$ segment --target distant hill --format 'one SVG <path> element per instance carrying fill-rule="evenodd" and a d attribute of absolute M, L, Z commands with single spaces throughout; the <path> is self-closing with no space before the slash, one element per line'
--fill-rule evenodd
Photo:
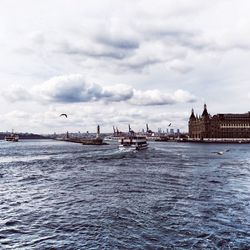
<path fill-rule="evenodd" d="M 17 133 L 15 134 L 19 135 L 19 139 L 49 139 L 49 137 L 43 136 L 38 134 L 28 133 Z M 10 135 L 11 133 L 0 132 L 0 140 L 4 140 L 4 138 L 6 135 Z"/>

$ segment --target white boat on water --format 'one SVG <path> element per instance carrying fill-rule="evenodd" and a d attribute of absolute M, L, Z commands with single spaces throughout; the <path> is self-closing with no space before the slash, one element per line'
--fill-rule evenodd
<path fill-rule="evenodd" d="M 19 140 L 19 136 L 17 134 L 11 133 L 10 135 L 6 135 L 4 138 L 5 141 L 18 142 Z"/>
<path fill-rule="evenodd" d="M 128 149 L 141 150 L 146 149 L 148 148 L 148 144 L 145 136 L 139 135 L 137 135 L 130 133 L 130 135 L 119 140 L 119 149 Z"/>

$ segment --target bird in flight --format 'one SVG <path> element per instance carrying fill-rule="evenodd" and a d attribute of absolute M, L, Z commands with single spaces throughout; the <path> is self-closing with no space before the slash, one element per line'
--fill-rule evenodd
<path fill-rule="evenodd" d="M 67 114 L 63 113 L 59 115 L 61 116 L 59 117 L 64 116 L 67 118 L 68 117 Z"/>
<path fill-rule="evenodd" d="M 171 124 L 170 122 L 168 126 L 171 126 Z"/>

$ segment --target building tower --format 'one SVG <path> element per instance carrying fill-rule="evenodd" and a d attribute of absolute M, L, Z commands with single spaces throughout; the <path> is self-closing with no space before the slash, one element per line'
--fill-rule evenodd
<path fill-rule="evenodd" d="M 202 121 L 201 126 L 201 134 L 200 138 L 202 139 L 205 138 L 209 138 L 210 136 L 210 125 L 211 121 L 210 120 L 210 116 L 207 110 L 207 106 L 208 105 L 204 104 L 204 108 L 201 118 Z"/>
<path fill-rule="evenodd" d="M 191 138 L 195 138 L 196 136 L 197 135 L 193 132 L 195 132 L 196 122 L 196 118 L 194 114 L 194 109 L 192 108 L 191 114 L 189 120 L 189 135 Z"/>
<path fill-rule="evenodd" d="M 189 136 L 192 138 L 200 139 L 201 140 L 204 138 L 209 138 L 211 133 L 211 118 L 207 110 L 207 106 L 208 105 L 204 104 L 204 108 L 201 116 L 196 115 L 195 117 L 194 112 L 193 108 L 189 119 Z"/>

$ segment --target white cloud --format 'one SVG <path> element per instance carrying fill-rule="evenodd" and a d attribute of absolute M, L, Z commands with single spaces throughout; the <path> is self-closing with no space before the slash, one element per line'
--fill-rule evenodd
<path fill-rule="evenodd" d="M 40 85 L 35 87 L 33 90 L 37 97 L 43 100 L 50 102 L 68 103 L 75 102 L 81 102 L 94 101 L 100 96 L 102 91 L 98 85 L 92 84 L 87 84 L 82 76 L 78 74 L 74 75 L 69 75 L 54 77 L 45 82 Z"/>
<path fill-rule="evenodd" d="M 53 103 L 62 103 L 93 102 L 103 101 L 106 102 L 117 102 L 128 101 L 128 103 L 138 105 L 167 105 L 179 102 L 192 102 L 196 101 L 196 98 L 188 92 L 180 89 L 174 92 L 173 94 L 156 90 L 148 90 L 144 91 L 135 89 L 128 85 L 123 84 L 119 84 L 107 86 L 103 86 L 99 84 L 87 82 L 81 74 L 73 74 L 71 75 L 67 75 L 54 77 L 35 87 L 29 91 L 26 91 L 20 87 L 16 87 L 16 91 L 20 90 L 20 93 L 13 92 L 13 87 L 10 91 L 6 90 L 6 99 L 12 101 L 31 100 L 27 98 L 33 96 L 33 101 L 37 100 L 42 102 Z"/>
<path fill-rule="evenodd" d="M 172 94 L 164 93 L 161 92 L 161 91 L 154 89 L 156 90 L 151 90 L 143 91 L 135 90 L 133 100 L 132 98 L 131 103 L 138 105 L 162 105 L 173 104 L 176 102 L 174 98 L 170 95 Z"/>
<path fill-rule="evenodd" d="M 79 74 L 73 74 L 71 75 L 66 75 L 62 76 L 54 77 L 38 86 L 33 89 L 33 93 L 35 93 L 38 98 L 43 101 L 64 103 L 85 102 L 93 102 L 102 100 L 105 101 L 112 101 L 116 102 L 123 101 L 130 99 L 133 94 L 132 89 L 128 86 L 120 84 L 112 86 L 104 87 L 98 84 L 87 82 L 83 76 Z"/>
<path fill-rule="evenodd" d="M 171 69 L 169 70 L 174 70 L 182 74 L 186 74 L 193 70 L 193 67 L 189 64 L 188 64 L 184 61 L 179 60 L 175 60 L 171 62 L 172 63 L 167 64 L 167 68 Z"/>
<path fill-rule="evenodd" d="M 5 115 L 5 119 L 9 119 L 14 120 L 12 119 L 21 120 L 26 120 L 30 118 L 30 114 L 26 112 L 19 110 L 14 110 L 10 112 Z"/>
<path fill-rule="evenodd" d="M 193 95 L 189 93 L 190 92 L 184 90 L 178 89 L 178 90 L 174 92 L 174 99 L 178 102 L 191 102 L 191 103 L 196 101 L 197 98 Z"/>
<path fill-rule="evenodd" d="M 30 93 L 23 87 L 19 85 L 11 85 L 11 86 L 7 88 L 7 91 L 3 91 L 2 94 L 3 97 L 10 102 L 23 101 L 28 101 L 32 99 L 32 97 Z"/>
<path fill-rule="evenodd" d="M 115 85 L 107 86 L 103 87 L 103 97 L 108 100 L 111 101 L 115 102 L 124 101 L 131 99 L 133 95 L 133 91 L 132 87 L 124 84 L 117 84 Z"/>
<path fill-rule="evenodd" d="M 134 92 L 134 96 L 132 100 L 131 99 L 131 103 L 138 105 L 167 105 L 184 102 L 188 103 L 189 102 L 194 102 L 198 99 L 187 91 L 186 91 L 179 89 L 177 90 L 173 93 L 165 93 L 156 89 L 154 90 L 141 91 L 135 90 Z"/>

